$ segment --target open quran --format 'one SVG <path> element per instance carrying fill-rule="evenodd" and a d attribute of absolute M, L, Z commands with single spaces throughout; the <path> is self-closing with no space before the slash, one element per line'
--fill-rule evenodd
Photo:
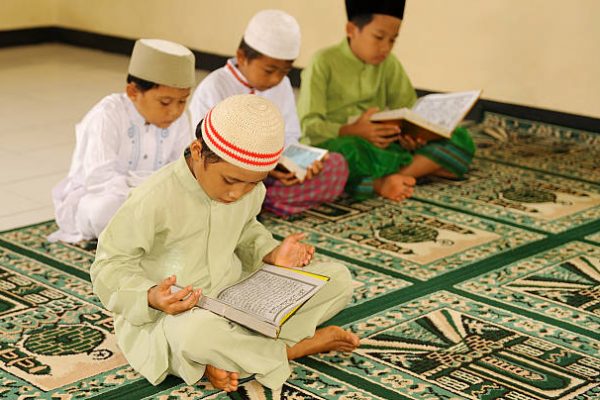
<path fill-rule="evenodd" d="M 481 90 L 431 94 L 419 98 L 412 108 L 403 108 L 379 112 L 371 115 L 371 121 L 388 124 L 398 124 L 401 129 L 401 134 L 405 134 L 420 137 L 426 141 L 444 138 L 449 139 L 457 125 L 461 122 L 477 101 L 481 94 Z"/>
<path fill-rule="evenodd" d="M 305 177 L 306 177 L 308 168 L 317 160 L 322 160 L 328 151 L 324 149 L 319 148 L 298 143 L 287 146 L 283 152 L 278 164 L 277 168 L 286 172 L 292 172 L 300 181 L 304 181 Z"/>
<path fill-rule="evenodd" d="M 198 302 L 198 306 L 269 337 L 276 338 L 279 334 L 281 326 L 328 281 L 329 277 L 308 272 L 302 269 L 287 268 L 265 264 L 258 270 L 239 282 L 221 290 L 215 298 L 202 296 Z"/>

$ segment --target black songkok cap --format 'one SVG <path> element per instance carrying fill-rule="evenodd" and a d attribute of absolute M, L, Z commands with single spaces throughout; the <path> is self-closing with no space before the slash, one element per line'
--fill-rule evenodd
<path fill-rule="evenodd" d="M 405 0 L 345 0 L 348 20 L 352 20 L 355 16 L 366 14 L 383 14 L 402 19 L 403 17 L 405 5 Z"/>

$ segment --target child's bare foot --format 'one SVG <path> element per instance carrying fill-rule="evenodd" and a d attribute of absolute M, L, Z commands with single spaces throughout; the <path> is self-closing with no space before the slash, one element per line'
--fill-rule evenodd
<path fill-rule="evenodd" d="M 393 174 L 374 180 L 374 191 L 383 197 L 396 201 L 401 201 L 412 196 L 416 182 L 414 177 L 398 174 Z"/>
<path fill-rule="evenodd" d="M 205 375 L 213 386 L 218 389 L 224 390 L 225 392 L 229 392 L 236 391 L 238 387 L 238 382 L 239 374 L 236 372 L 231 372 L 221 369 L 215 367 L 211 365 L 207 365 L 205 371 Z"/>
<path fill-rule="evenodd" d="M 288 360 L 292 360 L 298 358 L 308 355 L 335 350 L 338 351 L 351 352 L 359 346 L 360 342 L 358 336 L 351 332 L 343 330 L 340 326 L 329 326 L 324 328 L 318 329 L 313 337 L 302 340 L 295 345 L 287 349 Z"/>

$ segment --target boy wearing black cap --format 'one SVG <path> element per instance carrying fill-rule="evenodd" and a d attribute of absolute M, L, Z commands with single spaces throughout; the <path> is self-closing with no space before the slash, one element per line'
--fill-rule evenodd
<path fill-rule="evenodd" d="M 416 93 L 400 62 L 390 53 L 398 35 L 404 12 L 405 1 L 380 1 L 346 0 L 348 20 L 346 27 L 346 38 L 339 44 L 318 52 L 303 73 L 298 109 L 303 135 L 302 141 L 343 154 L 348 161 L 350 172 L 347 189 L 355 192 L 374 191 L 382 196 L 393 200 L 400 201 L 412 195 L 416 178 L 428 175 L 436 175 L 448 177 L 461 177 L 468 170 L 475 148 L 469 133 L 463 128 L 456 129 L 451 139 L 425 143 L 400 134 L 399 127 L 370 122 L 370 116 L 379 110 L 410 107 L 416 102 Z M 348 118 L 359 115 L 355 122 L 348 124 Z"/>

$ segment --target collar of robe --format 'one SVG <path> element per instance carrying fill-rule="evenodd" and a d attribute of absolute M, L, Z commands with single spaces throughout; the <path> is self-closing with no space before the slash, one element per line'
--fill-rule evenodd
<path fill-rule="evenodd" d="M 182 155 L 175 163 L 175 173 L 179 181 L 185 189 L 204 203 L 214 202 L 216 201 L 211 200 L 194 176 L 188 165 L 185 155 Z"/>
<path fill-rule="evenodd" d="M 256 91 L 247 81 L 243 75 L 236 66 L 235 63 L 234 58 L 230 58 L 227 62 L 225 67 L 228 72 L 242 85 L 249 90 L 249 94 L 254 94 Z"/>

